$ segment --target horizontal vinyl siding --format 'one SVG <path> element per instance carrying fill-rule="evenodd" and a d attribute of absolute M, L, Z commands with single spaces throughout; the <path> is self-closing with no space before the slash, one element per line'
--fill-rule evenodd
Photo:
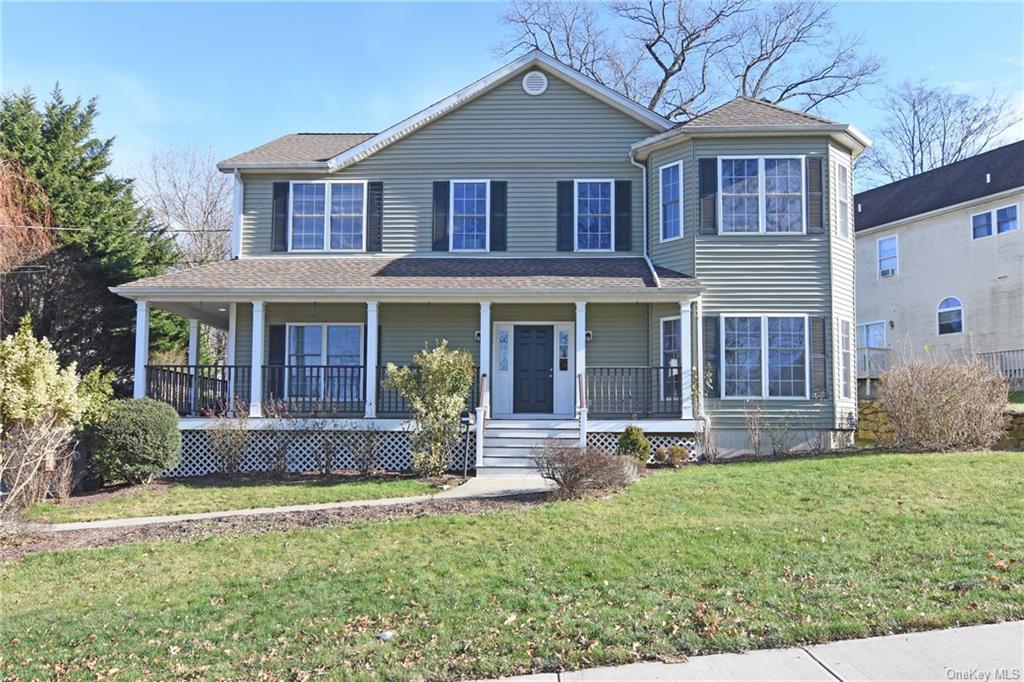
<path fill-rule="evenodd" d="M 833 182 L 828 204 L 830 218 L 829 231 L 831 236 L 830 253 L 832 292 L 831 344 L 833 381 L 832 390 L 835 397 L 835 422 L 837 427 L 852 424 L 857 415 L 857 394 L 855 365 L 856 361 L 855 267 L 855 243 L 852 224 L 855 207 L 853 201 L 853 169 L 850 153 L 835 144 L 830 144 L 828 170 L 830 179 L 838 179 L 837 165 L 844 165 L 848 172 L 848 187 L 842 188 Z M 854 366 L 854 378 L 851 383 L 851 399 L 844 399 L 842 395 L 842 320 L 850 321 L 853 337 L 852 342 L 853 350 L 851 362 Z M 845 237 L 841 235 L 839 223 L 838 200 L 842 191 L 846 191 L 850 204 L 850 226 Z"/>
<path fill-rule="evenodd" d="M 652 261 L 658 265 L 689 274 L 694 273 L 694 236 L 698 229 L 698 174 L 693 142 L 688 141 L 681 144 L 652 153 L 648 161 L 649 197 L 649 248 Z M 660 167 L 678 161 L 682 162 L 682 202 L 683 238 L 662 242 L 660 217 L 661 195 Z"/>
<path fill-rule="evenodd" d="M 492 322 L 528 322 L 575 321 L 575 306 L 571 304 L 494 304 L 491 308 L 491 316 Z"/>
<path fill-rule="evenodd" d="M 475 362 L 479 364 L 479 342 L 476 338 L 479 322 L 479 306 L 471 304 L 381 304 L 379 311 L 381 330 L 381 363 L 409 364 L 415 353 L 422 350 L 428 343 L 432 348 L 436 341 L 447 340 L 450 347 L 471 352 Z"/>
<path fill-rule="evenodd" d="M 431 252 L 432 181 L 454 179 L 487 179 L 508 181 L 508 250 L 496 255 L 556 255 L 556 181 L 590 178 L 604 178 L 633 181 L 633 253 L 642 250 L 642 192 L 640 171 L 628 162 L 629 145 L 652 134 L 653 130 L 549 74 L 549 88 L 542 96 L 532 97 L 523 92 L 517 77 L 349 168 L 325 177 L 338 180 L 383 180 L 384 186 L 383 251 L 390 253 Z M 242 255 L 265 255 L 271 253 L 272 182 L 302 177 L 246 174 L 244 187 Z"/>
<path fill-rule="evenodd" d="M 695 274 L 706 288 L 703 297 L 704 314 L 769 313 L 794 313 L 815 316 L 831 316 L 831 292 L 830 241 L 828 233 L 803 235 L 695 235 Z M 824 192 L 829 192 L 828 142 L 826 138 L 777 138 L 773 139 L 711 139 L 694 141 L 694 167 L 697 159 L 729 155 L 773 155 L 796 154 L 821 156 L 825 172 Z M 835 420 L 834 404 L 831 399 L 771 400 L 758 400 L 766 418 L 790 428 L 832 428 Z M 708 399 L 708 411 L 714 425 L 720 428 L 745 428 L 745 400 Z M 687 186 L 687 224 L 696 226 L 698 213 L 696 183 Z M 826 383 L 832 382 L 832 352 L 826 349 Z M 835 224 L 829 215 L 829 230 Z M 695 166 L 687 175 L 695 175 Z"/>
<path fill-rule="evenodd" d="M 648 355 L 648 318 L 649 304 L 588 304 L 587 309 L 587 330 L 592 332 L 592 339 L 587 345 L 587 366 L 646 366 Z"/>

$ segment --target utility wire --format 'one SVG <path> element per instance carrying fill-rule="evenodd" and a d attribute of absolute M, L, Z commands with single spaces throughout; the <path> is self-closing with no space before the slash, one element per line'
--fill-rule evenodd
<path fill-rule="evenodd" d="M 31 229 L 70 232 L 83 232 L 94 231 L 103 228 L 97 227 L 76 227 L 54 226 L 26 225 L 8 224 L 0 223 L 0 228 L 21 229 Z M 199 230 L 192 230 L 173 228 L 164 229 L 154 228 L 153 231 L 161 231 L 167 233 L 230 233 L 231 229 Z"/>

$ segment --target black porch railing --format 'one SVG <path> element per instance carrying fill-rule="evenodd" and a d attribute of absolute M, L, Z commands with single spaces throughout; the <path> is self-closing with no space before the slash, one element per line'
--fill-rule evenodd
<path fill-rule="evenodd" d="M 293 366 L 271 365 L 262 367 L 264 417 L 363 417 L 365 405 L 365 382 L 363 366 Z"/>
<path fill-rule="evenodd" d="M 251 379 L 250 366 L 208 365 L 147 365 L 147 397 L 168 403 L 181 415 L 213 416 L 225 413 L 233 403 L 248 405 Z"/>
<path fill-rule="evenodd" d="M 586 384 L 588 415 L 592 418 L 630 418 L 635 419 L 659 417 L 669 418 L 679 417 L 681 412 L 682 374 L 679 367 L 613 367 L 602 366 L 586 368 Z"/>

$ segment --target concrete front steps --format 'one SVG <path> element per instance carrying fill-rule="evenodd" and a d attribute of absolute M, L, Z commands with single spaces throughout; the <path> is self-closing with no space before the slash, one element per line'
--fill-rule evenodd
<path fill-rule="evenodd" d="M 506 477 L 539 476 L 536 459 L 536 455 L 551 441 L 560 442 L 570 445 L 578 443 L 580 435 L 578 420 L 564 419 L 488 419 L 484 426 L 483 451 L 483 466 L 477 467 L 477 477 Z"/>

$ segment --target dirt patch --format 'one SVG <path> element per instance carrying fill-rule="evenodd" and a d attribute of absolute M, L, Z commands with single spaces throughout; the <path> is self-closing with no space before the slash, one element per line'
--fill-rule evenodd
<path fill-rule="evenodd" d="M 191 541 L 218 535 L 238 535 L 334 526 L 360 521 L 388 521 L 409 518 L 460 513 L 477 514 L 513 508 L 526 508 L 538 505 L 547 499 L 548 492 L 508 497 L 484 499 L 450 499 L 386 506 L 353 507 L 316 511 L 279 513 L 256 516 L 239 516 L 120 528 L 22 534 L 14 537 L 0 538 L 0 560 L 13 559 L 40 552 L 70 549 L 109 547 L 137 542 L 158 541 Z"/>

